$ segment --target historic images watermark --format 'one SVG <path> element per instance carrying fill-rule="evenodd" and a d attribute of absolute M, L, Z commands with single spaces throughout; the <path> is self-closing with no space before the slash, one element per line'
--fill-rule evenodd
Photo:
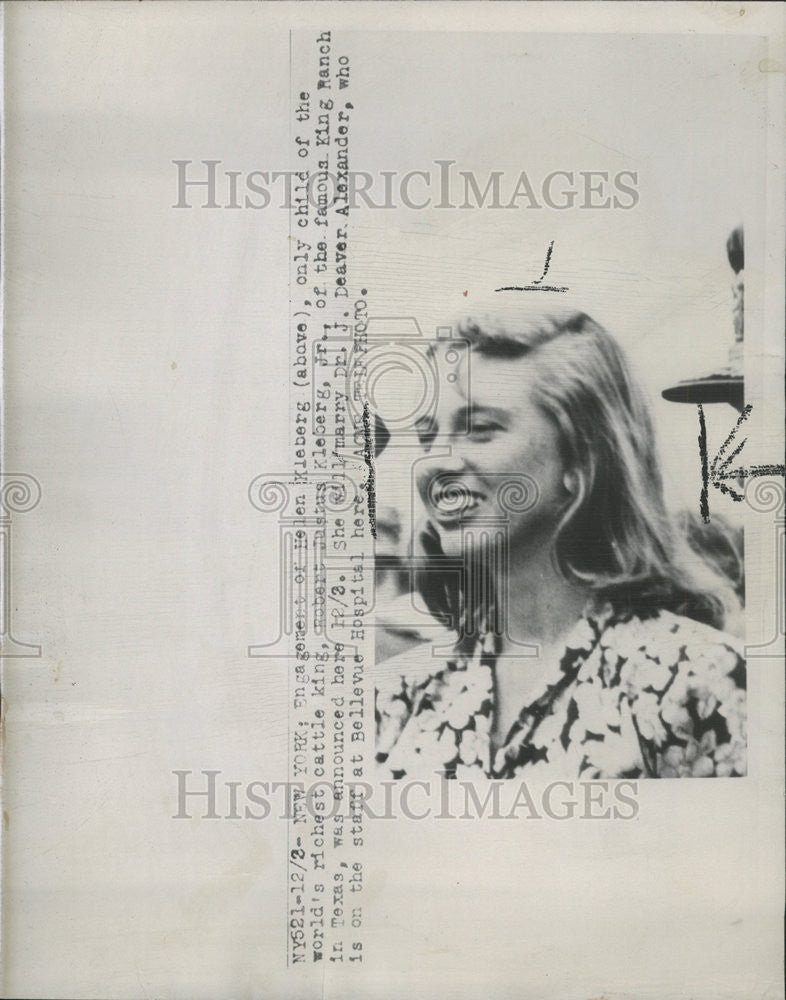
<path fill-rule="evenodd" d="M 516 173 L 497 169 L 483 174 L 458 168 L 455 159 L 436 159 L 425 168 L 406 171 L 384 170 L 375 173 L 345 168 L 328 169 L 328 160 L 319 161 L 320 133 L 318 128 L 311 137 L 295 137 L 300 157 L 311 151 L 316 155 L 318 170 L 231 169 L 220 159 L 174 159 L 176 197 L 172 208 L 239 209 L 260 210 L 271 207 L 293 211 L 295 221 L 307 218 L 309 208 L 324 212 L 328 209 L 346 215 L 356 208 L 427 210 L 523 209 L 536 210 L 630 210 L 637 206 L 640 200 L 638 171 L 628 170 L 596 170 L 554 169 L 542 175 L 522 169 Z M 324 113 L 335 110 L 333 100 L 325 101 Z M 301 100 L 307 102 L 308 94 L 301 94 Z M 333 142 L 340 142 L 343 136 L 337 135 Z"/>
<path fill-rule="evenodd" d="M 362 817 L 378 820 L 469 820 L 476 819 L 509 820 L 632 820 L 639 817 L 638 782 L 634 780 L 553 781 L 542 787 L 522 782 L 495 780 L 484 784 L 462 780 L 447 780 L 436 771 L 433 780 L 383 781 L 373 784 L 363 781 L 332 782 L 325 779 L 307 783 L 298 781 L 226 780 L 221 770 L 207 769 L 199 771 L 175 770 L 177 808 L 172 819 L 249 820 L 281 819 L 299 823 L 331 821 L 332 828 L 322 833 L 332 844 L 331 836 L 352 838 L 354 827 L 362 835 Z M 325 846 L 322 839 L 314 845 L 317 852 Z"/>

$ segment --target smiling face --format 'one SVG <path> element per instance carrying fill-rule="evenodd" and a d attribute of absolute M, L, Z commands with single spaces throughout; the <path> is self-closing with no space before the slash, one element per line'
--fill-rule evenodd
<path fill-rule="evenodd" d="M 464 353 L 455 382 L 441 380 L 439 400 L 432 421 L 420 423 L 419 434 L 427 457 L 417 465 L 417 485 L 430 521 L 438 533 L 445 555 L 462 555 L 462 535 L 471 548 L 476 530 L 506 523 L 512 557 L 524 555 L 528 549 L 550 541 L 570 496 L 564 484 L 566 469 L 561 456 L 557 428 L 533 401 L 533 388 L 539 372 L 531 356 L 512 359 L 489 357 L 473 351 L 469 357 Z M 456 348 L 438 348 L 436 360 L 439 369 L 446 351 Z"/>

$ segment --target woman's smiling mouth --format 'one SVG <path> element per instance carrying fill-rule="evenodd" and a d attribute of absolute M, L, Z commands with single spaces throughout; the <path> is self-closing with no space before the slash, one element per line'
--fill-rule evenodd
<path fill-rule="evenodd" d="M 441 524 L 456 524 L 472 515 L 480 506 L 485 499 L 485 495 L 469 489 L 459 482 L 452 481 L 448 483 L 439 485 L 430 491 L 429 504 L 435 520 Z"/>

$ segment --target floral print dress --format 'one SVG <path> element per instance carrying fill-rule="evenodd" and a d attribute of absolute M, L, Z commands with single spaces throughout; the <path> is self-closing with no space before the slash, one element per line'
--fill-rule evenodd
<path fill-rule="evenodd" d="M 376 690 L 377 762 L 385 777 L 450 778 L 580 778 L 741 776 L 746 773 L 745 664 L 737 640 L 710 627 L 663 610 L 646 618 L 616 613 L 608 603 L 598 610 L 586 610 L 565 640 L 563 653 L 541 677 L 535 697 L 524 706 L 502 745 L 494 752 L 490 739 L 495 697 L 495 659 L 490 638 L 478 644 L 473 656 L 458 655 L 446 662 L 431 659 L 429 645 L 389 660 Z"/>

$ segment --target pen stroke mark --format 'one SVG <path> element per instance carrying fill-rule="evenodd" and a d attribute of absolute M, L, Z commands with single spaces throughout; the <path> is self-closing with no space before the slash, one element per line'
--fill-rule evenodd
<path fill-rule="evenodd" d="M 735 440 L 737 432 L 753 410 L 750 403 L 741 411 L 736 423 L 710 464 L 707 449 L 706 424 L 702 405 L 698 403 L 699 424 L 700 430 L 698 440 L 701 465 L 702 487 L 700 498 L 700 512 L 704 522 L 709 523 L 709 485 L 711 484 L 736 502 L 741 502 L 745 499 L 744 494 L 726 483 L 737 481 L 738 485 L 743 479 L 764 476 L 783 476 L 786 472 L 786 466 L 779 464 L 752 465 L 748 467 L 742 466 L 735 469 L 730 468 L 735 458 L 739 455 L 747 441 L 747 437 L 743 438 L 730 453 L 725 453 Z"/>
<path fill-rule="evenodd" d="M 364 448 L 363 455 L 368 471 L 368 476 L 365 486 L 368 501 L 369 523 L 372 537 L 376 539 L 376 506 L 375 477 L 369 408 L 368 401 L 364 401 L 362 417 L 364 436 Z"/>
<path fill-rule="evenodd" d="M 709 523 L 710 520 L 708 498 L 708 491 L 709 479 L 706 424 L 702 405 L 698 403 L 698 410 L 700 430 L 698 440 L 701 465 L 702 488 L 700 495 L 700 513 L 704 523 Z"/>
<path fill-rule="evenodd" d="M 531 284 L 523 286 L 505 286 L 495 289 L 496 292 L 507 291 L 537 291 L 564 292 L 568 291 L 568 286 L 563 286 L 543 285 L 542 282 L 549 270 L 555 240 L 552 240 L 548 248 L 543 271 L 539 279 L 534 280 Z"/>
<path fill-rule="evenodd" d="M 505 291 L 538 291 L 561 292 L 566 292 L 569 290 L 569 286 L 550 286 L 531 284 L 533 285 L 519 286 L 505 286 L 495 289 L 496 292 Z"/>
<path fill-rule="evenodd" d="M 540 278 L 532 283 L 536 285 L 540 285 L 548 272 L 551 258 L 553 252 L 554 240 L 552 240 L 547 251 L 544 269 Z"/>

